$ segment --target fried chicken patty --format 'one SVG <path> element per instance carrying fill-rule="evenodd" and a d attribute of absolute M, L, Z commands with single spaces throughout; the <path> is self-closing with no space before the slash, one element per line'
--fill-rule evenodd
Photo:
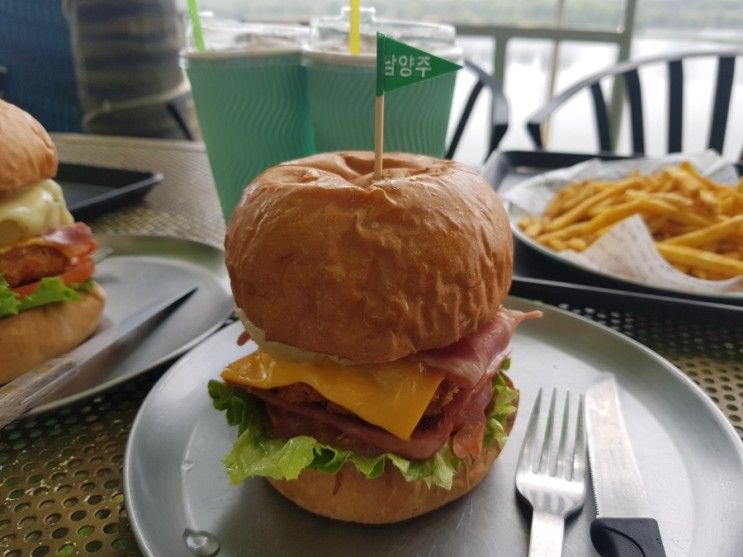
<path fill-rule="evenodd" d="M 55 276 L 64 272 L 68 262 L 68 258 L 54 247 L 41 245 L 29 245 L 12 248 L 0 254 L 0 272 L 11 287 L 15 287 L 34 282 L 48 276 Z"/>

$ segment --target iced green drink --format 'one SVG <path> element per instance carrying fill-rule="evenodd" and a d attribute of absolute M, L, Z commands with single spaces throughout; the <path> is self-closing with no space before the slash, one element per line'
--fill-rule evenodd
<path fill-rule="evenodd" d="M 238 48 L 187 54 L 186 64 L 202 136 L 205 144 L 224 217 L 228 221 L 245 188 L 255 176 L 274 164 L 314 153 L 314 143 L 308 103 L 305 70 L 301 63 L 301 54 L 298 46 L 277 46 L 270 41 L 253 41 Z"/>

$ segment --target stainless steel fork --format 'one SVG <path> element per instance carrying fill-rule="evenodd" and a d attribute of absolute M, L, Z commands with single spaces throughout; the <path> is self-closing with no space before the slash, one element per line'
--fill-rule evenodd
<path fill-rule="evenodd" d="M 106 246 L 100 246 L 92 253 L 91 258 L 96 265 L 112 254 L 114 250 L 110 247 Z"/>
<path fill-rule="evenodd" d="M 544 436 L 539 435 L 540 410 L 542 402 L 542 390 L 540 389 L 530 417 L 517 468 L 516 487 L 521 494 L 531 505 L 533 509 L 529 550 L 529 557 L 551 557 L 560 556 L 562 552 L 565 519 L 582 507 L 585 497 L 586 449 L 586 439 L 583 413 L 583 396 L 579 395 L 578 407 L 574 429 L 570 427 L 570 392 L 566 392 L 557 451 L 554 451 L 556 391 L 552 390 Z M 568 441 L 571 429 L 574 442 Z"/>

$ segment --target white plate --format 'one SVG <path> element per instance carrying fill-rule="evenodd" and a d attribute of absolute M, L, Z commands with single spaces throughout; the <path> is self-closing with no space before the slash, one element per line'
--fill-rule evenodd
<path fill-rule="evenodd" d="M 743 446 L 729 423 L 703 392 L 671 364 L 643 346 L 614 331 L 571 314 L 518 299 L 508 299 L 507 306 L 523 310 L 539 307 L 545 314 L 542 319 L 522 324 L 513 340 L 513 362 L 509 374 L 521 391 L 521 407 L 509 442 L 484 482 L 467 496 L 437 511 L 393 526 L 370 527 L 342 523 L 313 516 L 285 500 L 261 479 L 249 480 L 236 487 L 229 485 L 220 460 L 235 440 L 236 431 L 226 425 L 223 413 L 213 410 L 205 387 L 209 379 L 217 378 L 222 367 L 252 349 L 235 345 L 241 327 L 239 323 L 224 329 L 177 362 L 156 385 L 145 400 L 134 423 L 125 455 L 124 482 L 125 498 L 134 533 L 145 556 L 184 556 L 209 554 L 188 552 L 184 544 L 185 531 L 207 532 L 220 543 L 220 556 L 257 555 L 265 556 L 428 555 L 526 556 L 530 514 L 515 495 L 514 481 L 516 462 L 533 400 L 539 387 L 558 387 L 584 391 L 602 371 L 615 373 L 627 424 L 654 517 L 658 520 L 669 557 L 711 555 L 719 557 L 743 555 Z M 574 557 L 596 555 L 589 538 L 589 525 L 595 514 L 590 488 L 581 515 L 567 524 L 564 555 Z"/>
<path fill-rule="evenodd" d="M 97 265 L 95 276 L 106 292 L 107 300 L 99 330 L 103 330 L 153 301 L 157 295 L 159 285 L 177 280 L 195 284 L 198 290 L 155 326 L 137 333 L 118 345 L 115 350 L 83 367 L 75 379 L 45 399 L 43 405 L 36 407 L 31 413 L 47 411 L 75 401 L 110 387 L 145 372 L 182 354 L 216 330 L 232 312 L 233 304 L 222 250 L 197 242 L 163 237 L 112 235 L 96 235 L 99 246 L 112 246 L 114 253 Z"/>

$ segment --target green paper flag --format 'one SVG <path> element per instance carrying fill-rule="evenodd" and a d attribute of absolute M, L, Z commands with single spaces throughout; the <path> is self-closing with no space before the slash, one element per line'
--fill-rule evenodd
<path fill-rule="evenodd" d="M 446 59 L 440 58 L 429 53 L 393 39 L 381 33 L 377 33 L 377 66 L 376 95 L 381 96 L 386 92 L 432 78 L 447 73 L 459 70 L 463 67 Z"/>

